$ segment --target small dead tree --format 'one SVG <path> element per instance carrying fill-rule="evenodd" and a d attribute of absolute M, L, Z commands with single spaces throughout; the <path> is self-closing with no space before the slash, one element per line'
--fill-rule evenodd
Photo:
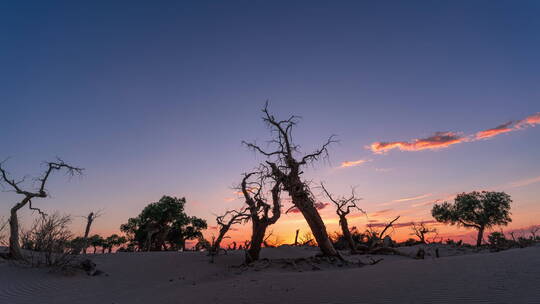
<path fill-rule="evenodd" d="M 336 213 L 339 218 L 339 222 L 343 235 L 349 245 L 351 254 L 357 254 L 356 245 L 353 239 L 350 231 L 348 226 L 347 215 L 352 211 L 356 209 L 364 213 L 366 213 L 356 205 L 360 198 L 357 198 L 353 187 L 351 191 L 351 195 L 348 197 L 343 196 L 341 197 L 335 198 L 328 192 L 323 183 L 321 183 L 321 187 L 323 191 L 326 196 L 336 207 Z"/>
<path fill-rule="evenodd" d="M 279 120 L 269 113 L 267 102 L 263 111 L 263 120 L 268 126 L 274 138 L 270 142 L 273 150 L 267 151 L 255 143 L 251 143 L 243 142 L 246 146 L 254 151 L 263 155 L 267 158 L 266 163 L 270 166 L 273 179 L 282 185 L 285 191 L 287 191 L 295 207 L 302 213 L 312 232 L 322 253 L 327 256 L 339 256 L 332 243 L 329 237 L 324 223 L 315 205 L 315 200 L 306 181 L 301 178 L 303 167 L 320 159 L 328 156 L 328 146 L 335 142 L 333 135 L 317 150 L 309 154 L 299 155 L 299 146 L 293 142 L 292 131 L 297 124 L 298 120 L 298 116 L 292 116 L 285 120 Z"/>
<path fill-rule="evenodd" d="M 19 228 L 17 212 L 22 208 L 28 205 L 31 210 L 38 211 L 42 216 L 46 216 L 40 209 L 32 206 L 32 200 L 35 198 L 45 198 L 49 196 L 45 188 L 47 182 L 52 172 L 56 171 L 65 170 L 69 176 L 82 175 L 83 169 L 69 165 L 59 158 L 54 162 L 45 162 L 46 169 L 42 176 L 36 180 L 38 183 L 38 189 L 34 191 L 30 191 L 22 189 L 21 185 L 24 181 L 24 178 L 19 181 L 9 178 L 7 171 L 3 167 L 3 161 L 0 165 L 0 181 L 8 185 L 16 193 L 23 196 L 23 199 L 11 208 L 9 221 L 10 227 L 9 254 L 12 259 L 19 260 L 24 260 L 19 243 Z"/>
<path fill-rule="evenodd" d="M 245 209 L 239 211 L 235 210 L 231 210 L 227 211 L 222 215 L 216 217 L 216 221 L 219 228 L 219 233 L 217 238 L 213 239 L 212 245 L 211 249 L 209 253 L 212 257 L 218 254 L 221 247 L 221 242 L 225 237 L 227 233 L 233 225 L 245 222 L 249 219 L 249 215 Z"/>
<path fill-rule="evenodd" d="M 366 232 L 368 240 L 368 247 L 363 249 L 371 253 L 375 250 L 378 250 L 382 248 L 375 248 L 377 247 L 381 247 L 382 240 L 387 236 L 387 231 L 392 228 L 393 230 L 393 224 L 401 217 L 399 216 L 398 216 L 385 225 L 383 230 L 379 232 L 379 231 L 374 228 L 374 225 L 367 225 L 367 230 Z"/>
<path fill-rule="evenodd" d="M 412 222 L 411 224 L 411 228 L 412 232 L 411 235 L 414 235 L 419 238 L 419 241 L 424 244 L 427 243 L 426 238 L 428 234 L 436 233 L 438 229 L 434 228 L 430 228 L 426 226 L 425 222 L 421 222 L 415 223 L 417 222 Z"/>
<path fill-rule="evenodd" d="M 252 224 L 252 234 L 249 248 L 246 253 L 246 263 L 250 263 L 259 259 L 262 244 L 264 240 L 267 228 L 271 225 L 277 222 L 281 215 L 281 209 L 280 196 L 281 186 L 280 182 L 275 182 L 271 190 L 271 196 L 272 204 L 268 203 L 264 195 L 264 187 L 268 176 L 262 171 L 245 174 L 241 184 L 241 190 L 244 196 L 245 202 L 247 206 Z M 250 181 L 250 178 L 255 176 L 258 177 L 256 181 Z M 270 210 L 272 214 L 270 216 Z"/>
<path fill-rule="evenodd" d="M 87 252 L 88 243 L 88 239 L 91 227 L 95 219 L 96 219 L 102 215 L 102 210 L 97 210 L 99 211 L 91 211 L 86 218 L 86 224 L 84 236 L 84 244 L 82 250 L 85 255 Z"/>
<path fill-rule="evenodd" d="M 529 231 L 531 235 L 532 240 L 538 240 L 537 235 L 537 234 L 540 230 L 540 225 L 535 225 L 537 226 L 531 226 L 529 229 Z"/>

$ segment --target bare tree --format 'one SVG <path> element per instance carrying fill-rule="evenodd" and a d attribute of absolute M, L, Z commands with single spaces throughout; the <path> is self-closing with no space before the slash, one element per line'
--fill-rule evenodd
<path fill-rule="evenodd" d="M 267 227 L 277 222 L 281 214 L 281 209 L 280 196 L 281 186 L 280 182 L 275 182 L 271 190 L 271 194 L 272 204 L 268 203 L 264 195 L 264 189 L 267 178 L 264 168 L 261 172 L 252 172 L 244 175 L 241 184 L 241 190 L 244 196 L 245 202 L 247 206 L 252 224 L 252 234 L 249 248 L 246 253 L 246 263 L 250 263 L 259 259 L 261 247 L 265 237 Z M 257 177 L 257 181 L 250 180 L 251 177 Z M 271 210 L 272 215 L 269 214 Z"/>
<path fill-rule="evenodd" d="M 392 228 L 393 230 L 393 224 L 401 217 L 399 216 L 398 216 L 384 226 L 383 230 L 379 232 L 379 231 L 374 228 L 374 225 L 367 225 L 368 246 L 367 250 L 372 251 L 374 247 L 378 246 L 380 245 L 382 240 L 387 236 L 387 232 Z"/>
<path fill-rule="evenodd" d="M 420 242 L 422 243 L 426 243 L 426 235 L 438 232 L 436 228 L 430 228 L 423 222 L 415 223 L 417 222 L 412 222 L 411 225 L 412 235 L 414 235 L 418 237 Z"/>
<path fill-rule="evenodd" d="M 35 198 L 45 198 L 49 196 L 45 188 L 47 182 L 52 172 L 55 171 L 66 170 L 67 174 L 71 176 L 76 175 L 82 175 L 83 169 L 69 165 L 59 158 L 54 162 L 46 162 L 46 169 L 42 176 L 37 179 L 38 185 L 38 189 L 33 191 L 28 191 L 21 188 L 21 183 L 24 183 L 24 177 L 22 180 L 18 181 L 9 178 L 7 172 L 3 167 L 3 163 L 0 163 L 0 172 L 1 176 L 0 181 L 5 183 L 11 187 L 14 192 L 23 196 L 21 201 L 11 208 L 9 221 L 10 227 L 9 254 L 12 259 L 20 260 L 24 260 L 19 243 L 19 227 L 17 213 L 20 209 L 28 205 L 31 210 L 38 211 L 42 216 L 46 216 L 40 209 L 32 206 L 32 200 Z"/>
<path fill-rule="evenodd" d="M 341 197 L 335 198 L 328 192 L 323 183 L 321 183 L 321 187 L 324 193 L 328 198 L 336 207 L 336 213 L 339 218 L 339 223 L 342 230 L 343 236 L 346 240 L 349 245 L 352 254 L 357 254 L 356 245 L 353 239 L 350 231 L 348 226 L 347 215 L 353 210 L 358 210 L 364 213 L 366 213 L 356 205 L 360 198 L 357 198 L 353 187 L 351 191 L 351 195 L 348 197 L 343 196 Z"/>
<path fill-rule="evenodd" d="M 218 254 L 221 247 L 221 242 L 225 237 L 227 233 L 230 229 L 232 225 L 237 224 L 248 221 L 250 216 L 245 209 L 240 211 L 235 210 L 231 210 L 227 211 L 221 216 L 217 216 L 216 221 L 219 227 L 219 232 L 218 237 L 213 240 L 211 249 L 209 253 L 213 256 Z"/>
<path fill-rule="evenodd" d="M 102 215 L 102 210 L 97 210 L 99 211 L 91 211 L 86 218 L 86 224 L 84 236 L 84 244 L 82 250 L 84 255 L 85 253 L 86 255 L 88 244 L 88 239 L 90 231 L 93 221 Z"/>
<path fill-rule="evenodd" d="M 529 229 L 529 231 L 533 240 L 537 240 L 537 235 L 535 235 L 539 232 L 537 231 L 540 231 L 540 225 L 534 225 L 536 226 L 531 226 Z"/>
<path fill-rule="evenodd" d="M 315 200 L 310 190 L 309 185 L 300 177 L 303 174 L 302 167 L 306 165 L 328 156 L 328 146 L 335 142 L 333 135 L 318 149 L 312 153 L 298 156 L 299 152 L 299 146 L 295 144 L 292 139 L 292 131 L 298 121 L 298 117 L 292 116 L 285 120 L 279 120 L 269 113 L 267 102 L 262 112 L 264 113 L 263 120 L 269 127 L 274 138 L 269 143 L 274 149 L 268 152 L 255 143 L 251 143 L 243 142 L 249 148 L 267 157 L 266 163 L 271 167 L 271 173 L 274 179 L 282 185 L 285 191 L 287 191 L 294 205 L 302 214 L 306 220 L 323 254 L 327 256 L 339 256 L 338 252 L 335 250 L 329 237 L 324 223 L 315 205 Z"/>

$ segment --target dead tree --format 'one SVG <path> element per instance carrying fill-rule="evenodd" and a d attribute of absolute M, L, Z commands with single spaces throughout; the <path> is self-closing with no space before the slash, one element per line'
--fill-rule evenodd
<path fill-rule="evenodd" d="M 0 180 L 10 186 L 14 192 L 23 196 L 23 199 L 12 207 L 10 211 L 10 218 L 9 222 L 10 226 L 9 254 L 12 259 L 19 260 L 24 260 L 19 243 L 19 228 L 17 212 L 22 208 L 28 205 L 29 209 L 39 212 L 42 216 L 46 215 L 40 209 L 32 206 L 32 200 L 35 198 L 45 198 L 49 196 L 45 188 L 47 182 L 52 172 L 55 171 L 66 170 L 67 174 L 71 176 L 82 174 L 83 169 L 69 165 L 60 159 L 54 162 L 47 162 L 45 171 L 41 177 L 37 178 L 38 189 L 33 191 L 28 191 L 21 188 L 21 183 L 24 183 L 24 177 L 22 180 L 18 181 L 9 178 L 7 171 L 2 167 L 3 163 L 0 163 L 0 172 L 1 176 Z"/>
<path fill-rule="evenodd" d="M 101 216 L 102 214 L 100 210 L 99 210 L 95 212 L 91 211 L 86 218 L 87 221 L 86 224 L 84 236 L 84 240 L 83 249 L 82 247 L 83 254 L 86 254 L 87 249 L 88 245 L 88 239 L 92 223 L 93 223 L 95 219 Z"/>
<path fill-rule="evenodd" d="M 430 228 L 426 226 L 424 222 L 421 222 L 417 223 L 413 222 L 411 225 L 412 235 L 414 235 L 418 237 L 420 242 L 425 244 L 426 243 L 426 235 L 437 232 L 437 228 Z"/>
<path fill-rule="evenodd" d="M 285 120 L 279 120 L 269 113 L 267 102 L 262 112 L 264 113 L 263 120 L 269 127 L 274 138 L 270 141 L 270 145 L 273 146 L 273 150 L 267 151 L 255 143 L 244 143 L 248 147 L 258 153 L 262 154 L 267 158 L 266 163 L 271 167 L 271 174 L 276 182 L 280 183 L 285 191 L 287 191 L 295 207 L 302 213 L 312 232 L 322 253 L 327 256 L 339 256 L 338 252 L 335 250 L 329 237 L 324 223 L 315 205 L 315 200 L 310 190 L 309 185 L 301 178 L 303 167 L 320 159 L 328 156 L 328 146 L 335 142 L 333 135 L 317 150 L 309 154 L 299 155 L 299 146 L 293 143 L 292 134 L 293 127 L 298 123 L 298 117 L 292 116 Z"/>
<path fill-rule="evenodd" d="M 379 231 L 375 230 L 373 225 L 367 225 L 367 229 L 366 232 L 368 240 L 368 246 L 364 246 L 362 249 L 368 253 L 372 253 L 383 252 L 387 251 L 394 252 L 393 248 L 388 248 L 380 242 L 387 236 L 387 232 L 391 227 L 393 230 L 393 224 L 401 217 L 398 216 L 387 224 L 385 226 L 383 230 L 379 232 Z"/>
<path fill-rule="evenodd" d="M 263 171 L 245 174 L 241 184 L 241 190 L 243 194 L 252 225 L 252 234 L 249 248 L 246 253 L 246 263 L 250 263 L 259 259 L 262 244 L 265 239 L 266 231 L 269 226 L 277 222 L 281 215 L 281 209 L 280 196 L 281 186 L 280 182 L 275 182 L 271 190 L 271 199 L 273 203 L 269 204 L 264 196 L 264 189 L 266 181 L 268 177 Z M 250 177 L 257 177 L 257 181 L 250 181 Z M 270 216 L 270 210 L 272 214 Z"/>
<path fill-rule="evenodd" d="M 336 207 L 336 213 L 339 218 L 339 223 L 344 237 L 348 244 L 350 248 L 351 254 L 357 254 L 356 245 L 353 239 L 350 231 L 348 225 L 347 216 L 352 210 L 356 209 L 364 213 L 366 213 L 356 205 L 360 198 L 357 198 L 353 187 L 351 191 L 351 195 L 348 197 L 343 196 L 337 198 L 333 198 L 331 194 L 328 192 L 323 183 L 321 183 L 321 187 L 324 193 L 328 198 Z"/>
<path fill-rule="evenodd" d="M 537 226 L 531 226 L 529 230 L 529 231 L 531 234 L 532 240 L 537 240 L 537 235 L 536 235 L 539 230 L 540 232 L 540 225 L 535 225 Z"/>
<path fill-rule="evenodd" d="M 213 256 L 218 254 L 221 247 L 221 243 L 230 229 L 232 225 L 241 223 L 245 222 L 249 219 L 249 215 L 244 208 L 243 210 L 239 211 L 235 210 L 226 211 L 223 215 L 217 216 L 216 221 L 219 227 L 219 232 L 218 237 L 213 240 L 211 249 L 209 253 Z"/>

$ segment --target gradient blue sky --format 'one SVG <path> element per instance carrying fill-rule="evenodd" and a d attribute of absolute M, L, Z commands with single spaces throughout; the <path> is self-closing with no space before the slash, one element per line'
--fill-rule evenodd
<path fill-rule="evenodd" d="M 540 127 L 532 127 L 483 140 L 467 142 L 434 151 L 393 151 L 378 156 L 364 147 L 378 141 L 405 141 L 427 137 L 438 131 L 464 132 L 465 136 L 540 112 L 540 3 L 536 1 L 357 1 L 346 2 L 314 1 L 159 1 L 19 1 L 0 4 L 0 95 L 2 119 L 0 158 L 12 157 L 5 165 L 14 176 L 39 174 L 41 161 L 59 156 L 86 169 L 85 177 L 69 181 L 63 175 L 55 175 L 48 187 L 53 197 L 34 203 L 49 211 L 57 209 L 79 216 L 93 209 L 105 208 L 105 214 L 96 224 L 96 230 L 104 233 L 116 230 L 128 217 L 135 216 L 143 206 L 165 194 L 187 197 L 189 212 L 213 220 L 211 215 L 242 203 L 226 201 L 234 195 L 230 187 L 239 182 L 240 174 L 263 160 L 241 146 L 241 140 L 267 140 L 269 134 L 260 119 L 260 109 L 268 98 L 271 110 L 280 115 L 298 114 L 303 117 L 295 137 L 308 152 L 332 134 L 337 134 L 341 143 L 332 147 L 330 162 L 323 162 L 306 172 L 309 178 L 325 181 L 332 192 L 343 193 L 353 185 L 364 199 L 363 206 L 370 213 L 388 209 L 379 219 L 401 214 L 407 219 L 429 219 L 429 200 L 444 199 L 456 193 L 478 189 L 506 190 L 514 199 L 515 227 L 534 224 L 540 216 L 540 182 L 534 182 L 540 175 Z M 283 219 L 280 232 L 290 235 L 298 218 L 293 215 Z M 9 193 L 0 193 L 4 206 L 0 213 L 6 216 L 16 197 Z M 342 161 L 371 160 L 360 166 L 337 169 Z M 322 210 L 332 229 L 332 210 Z M 392 201 L 430 194 L 423 199 L 397 202 Z M 426 206 L 412 207 L 410 203 L 426 201 Z M 524 180 L 533 181 L 520 186 L 511 183 Z M 75 220 L 75 230 L 82 229 L 81 220 Z M 32 216 L 27 210 L 22 216 L 27 220 Z"/>

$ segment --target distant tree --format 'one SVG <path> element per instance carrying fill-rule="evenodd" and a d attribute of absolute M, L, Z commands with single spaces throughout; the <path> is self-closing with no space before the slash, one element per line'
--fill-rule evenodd
<path fill-rule="evenodd" d="M 65 170 L 70 176 L 82 174 L 83 169 L 69 165 L 59 158 L 54 162 L 45 162 L 46 168 L 41 177 L 37 178 L 37 182 L 38 186 L 37 190 L 24 190 L 21 186 L 25 179 L 19 181 L 9 178 L 7 171 L 3 167 L 3 162 L 0 162 L 0 183 L 4 183 L 11 187 L 13 191 L 23 197 L 21 201 L 11 208 L 9 221 L 10 227 L 9 253 L 11 258 L 17 260 L 24 260 L 19 241 L 19 228 L 17 212 L 22 208 L 28 205 L 31 210 L 38 211 L 42 216 L 46 215 L 39 208 L 33 207 L 32 203 L 34 198 L 45 198 L 49 196 L 45 188 L 50 175 L 55 171 Z"/>
<path fill-rule="evenodd" d="M 104 239 L 104 244 L 103 246 L 104 250 L 102 251 L 108 250 L 108 253 L 111 253 L 113 248 L 119 246 L 120 246 L 127 242 L 127 240 L 126 238 L 122 236 L 118 236 L 117 234 L 112 234 L 112 235 Z"/>
<path fill-rule="evenodd" d="M 189 217 L 187 224 L 183 226 L 176 222 L 172 227 L 167 236 L 167 240 L 173 249 L 179 249 L 186 250 L 186 240 L 190 240 L 197 239 L 202 236 L 202 231 L 207 229 L 207 221 L 196 217 Z"/>
<path fill-rule="evenodd" d="M 262 244 L 264 240 L 268 226 L 277 222 L 281 214 L 281 205 L 280 198 L 281 184 L 275 181 L 270 191 L 271 201 L 270 204 L 265 196 L 264 189 L 266 182 L 269 177 L 264 169 L 259 172 L 252 172 L 244 175 L 240 187 L 243 194 L 249 215 L 249 219 L 252 223 L 252 232 L 251 241 L 249 241 L 249 248 L 246 253 L 246 262 L 250 263 L 259 259 Z M 256 180 L 250 180 L 251 177 L 256 177 Z"/>
<path fill-rule="evenodd" d="M 184 210 L 186 202 L 185 198 L 179 198 L 167 196 L 163 196 L 158 202 L 152 203 L 146 206 L 136 218 L 130 218 L 127 223 L 121 225 L 120 230 L 126 234 L 131 242 L 141 250 L 154 251 L 166 250 L 168 243 L 170 249 L 184 248 L 186 240 L 197 239 L 201 234 L 202 230 L 206 229 L 207 225 L 205 220 L 195 217 L 191 217 L 186 214 Z"/>
<path fill-rule="evenodd" d="M 511 222 L 510 213 L 510 204 L 512 201 L 509 195 L 503 192 L 473 191 L 469 193 L 462 193 L 457 195 L 453 204 L 446 202 L 434 205 L 432 211 L 433 217 L 439 222 L 471 228 L 477 229 L 478 233 L 476 246 L 481 246 L 484 232 L 486 228 L 490 228 L 497 225 L 506 225 Z"/>
<path fill-rule="evenodd" d="M 83 239 L 84 239 L 84 243 L 82 245 L 82 250 L 85 255 L 86 253 L 89 241 L 88 239 L 91 227 L 95 219 L 96 219 L 102 215 L 101 211 L 97 210 L 99 211 L 91 211 L 86 218 L 87 222 L 86 223 L 85 231 Z"/>
<path fill-rule="evenodd" d="M 412 222 L 411 225 L 412 235 L 413 235 L 417 236 L 420 242 L 425 244 L 426 242 L 426 236 L 429 234 L 436 233 L 438 229 L 434 228 L 431 228 L 426 225 L 425 222 Z"/>
<path fill-rule="evenodd" d="M 240 210 L 242 211 L 232 210 L 227 211 L 222 215 L 216 217 L 216 221 L 219 229 L 219 233 L 217 238 L 213 239 L 210 254 L 212 257 L 213 262 L 213 256 L 218 254 L 221 248 L 221 241 L 225 238 L 227 233 L 234 224 L 244 223 L 249 220 L 250 216 L 246 209 Z"/>
<path fill-rule="evenodd" d="M 97 249 L 98 247 L 102 247 L 104 252 L 105 240 L 99 235 L 95 234 L 88 238 L 89 243 L 93 248 L 93 254 L 95 254 L 97 253 Z"/>
<path fill-rule="evenodd" d="M 328 146 L 336 141 L 332 136 L 318 149 L 311 153 L 303 155 L 299 153 L 299 146 L 293 142 L 292 130 L 296 125 L 298 121 L 298 116 L 292 116 L 284 120 L 279 120 L 269 113 L 268 108 L 267 102 L 263 110 L 263 120 L 268 126 L 274 137 L 270 142 L 273 149 L 269 151 L 254 143 L 243 143 L 256 152 L 261 154 L 267 158 L 266 162 L 271 168 L 271 174 L 276 181 L 282 184 L 285 191 L 287 191 L 292 200 L 293 205 L 301 212 L 309 226 L 323 255 L 340 257 L 329 237 L 324 223 L 315 205 L 315 200 L 310 190 L 308 183 L 301 177 L 304 167 L 328 155 Z"/>
<path fill-rule="evenodd" d="M 339 222 L 342 232 L 343 236 L 347 242 L 350 248 L 351 254 L 358 254 L 355 243 L 348 225 L 347 216 L 350 212 L 356 209 L 364 213 L 366 213 L 357 206 L 357 202 L 361 199 L 356 197 L 354 189 L 351 190 L 351 195 L 348 197 L 343 196 L 334 198 L 326 189 L 323 183 L 321 183 L 321 187 L 323 191 L 326 196 L 336 207 L 336 213 L 339 218 Z"/>

